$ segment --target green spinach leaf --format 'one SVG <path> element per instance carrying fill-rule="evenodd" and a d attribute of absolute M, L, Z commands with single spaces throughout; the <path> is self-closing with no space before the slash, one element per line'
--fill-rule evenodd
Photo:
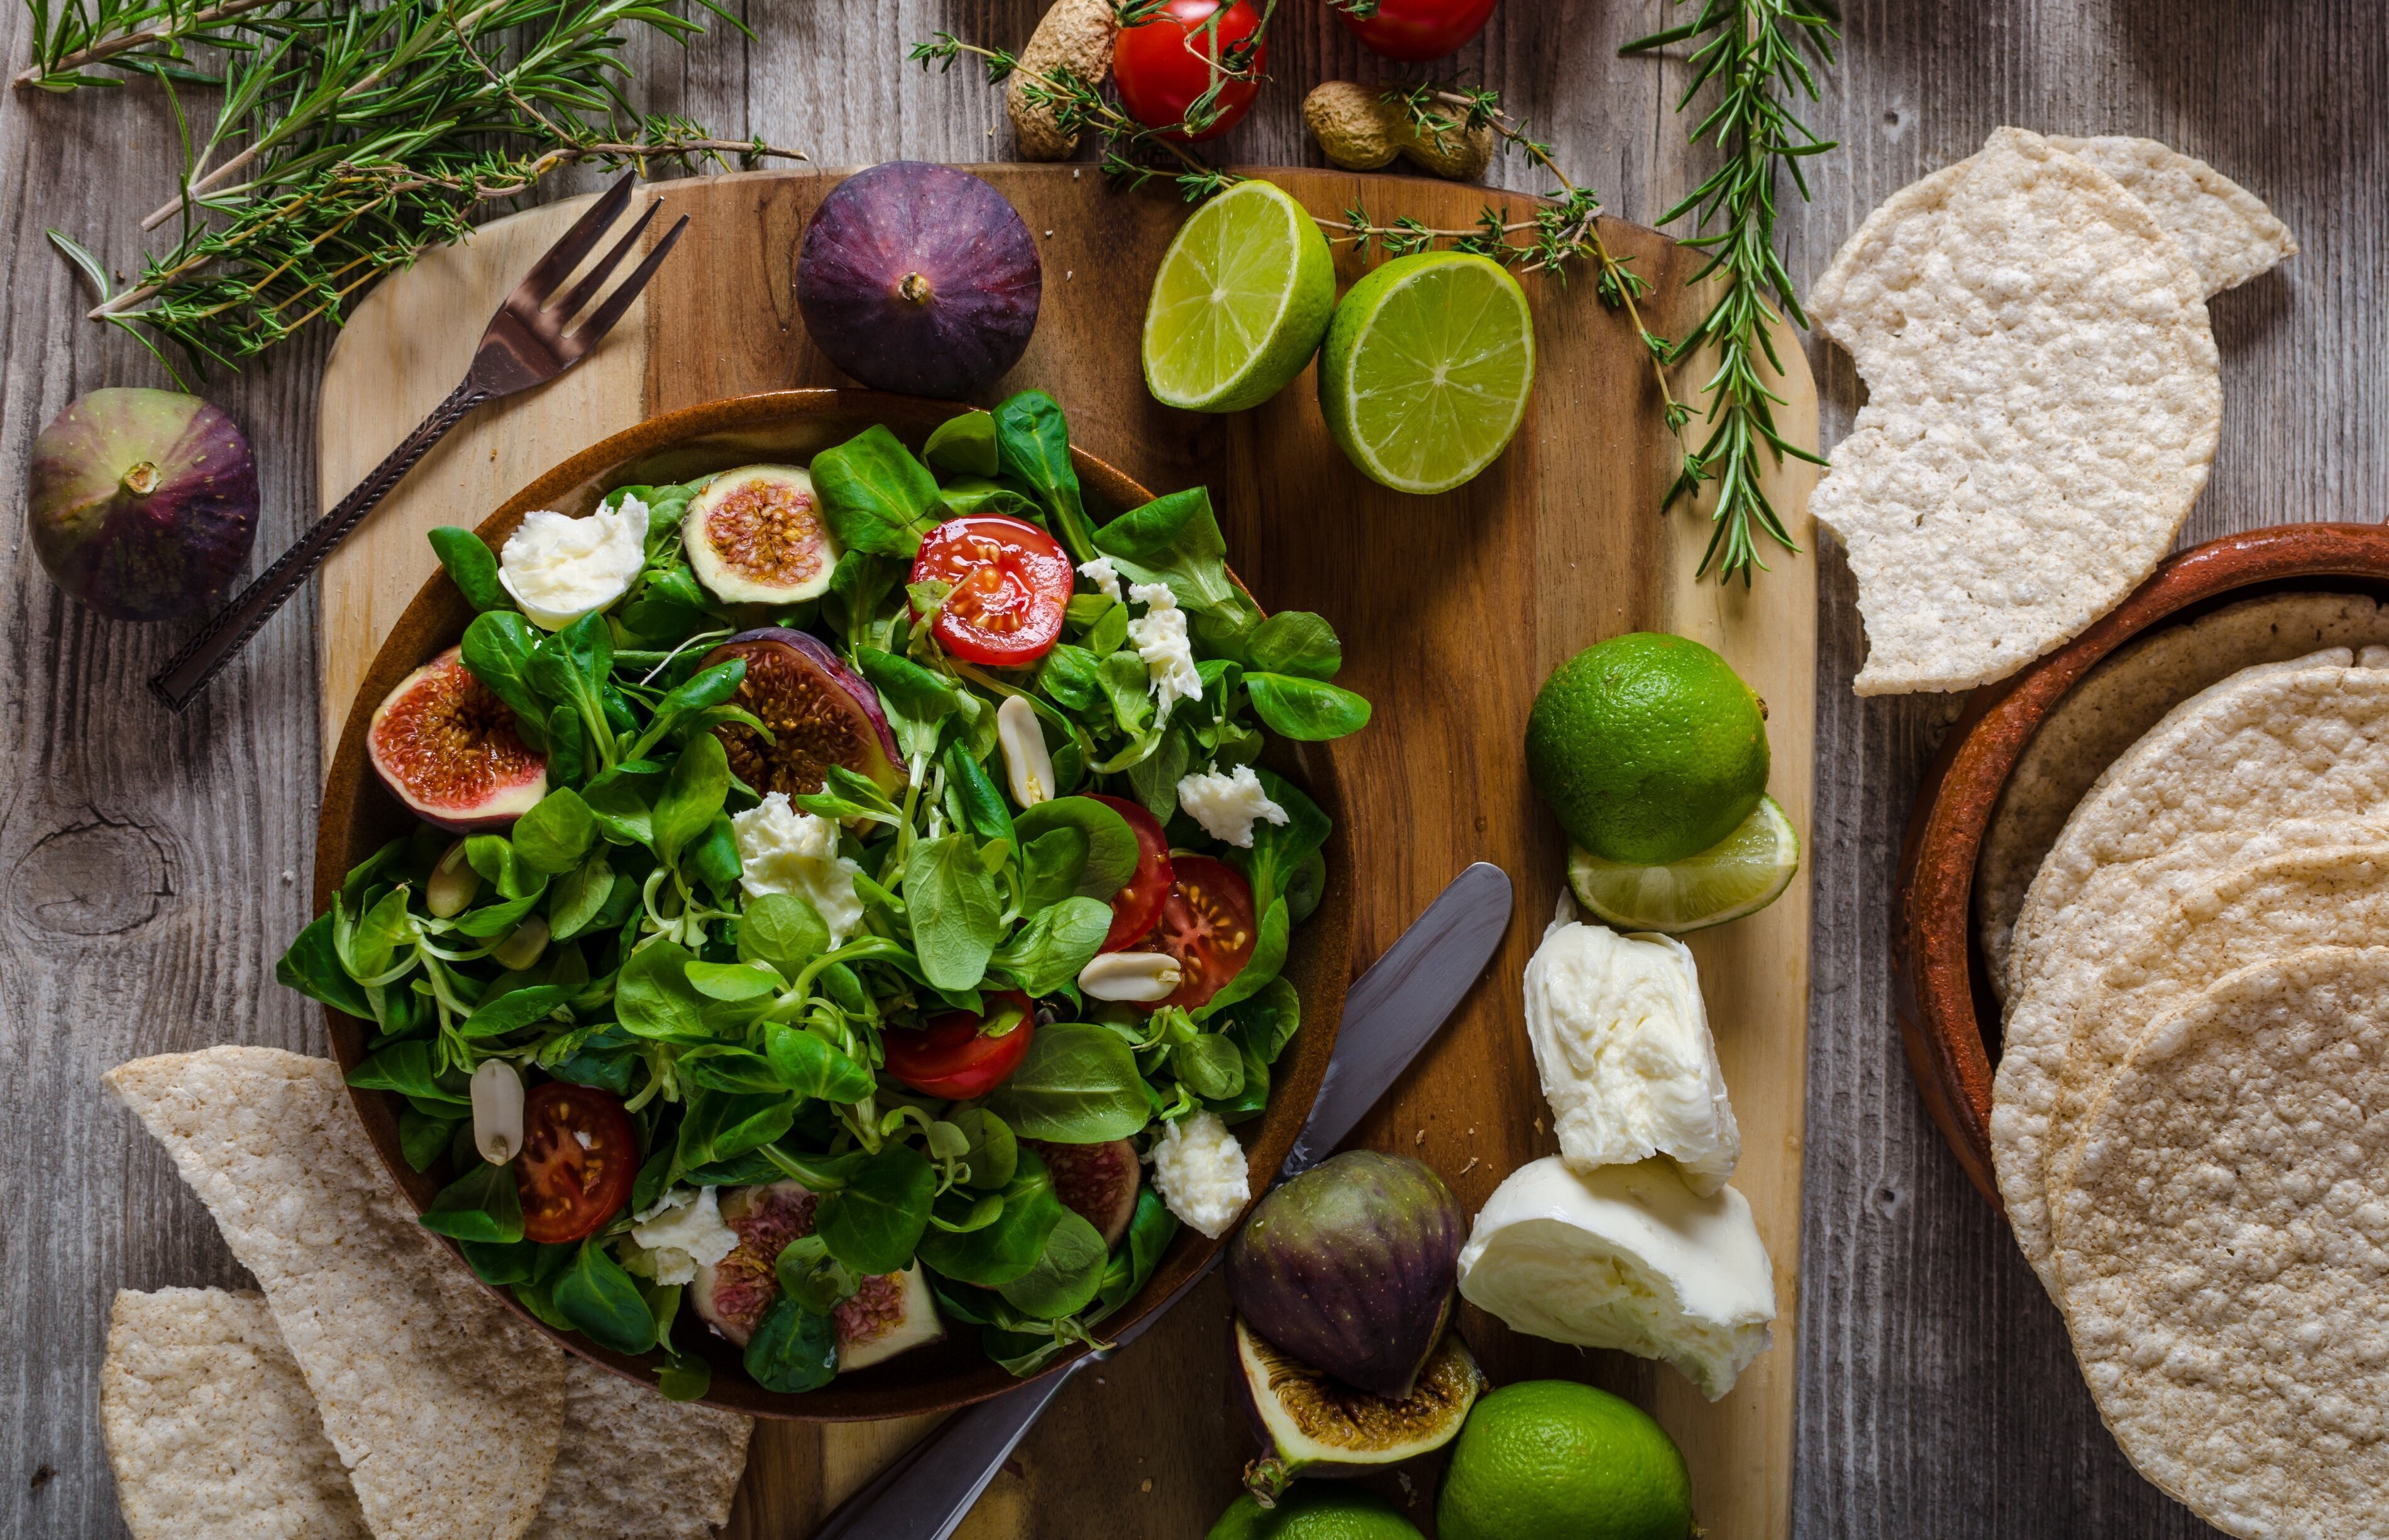
<path fill-rule="evenodd" d="M 929 436 L 923 447 L 923 457 L 930 465 L 952 472 L 985 477 L 996 475 L 999 464 L 996 426 L 992 414 L 986 411 L 966 411 L 941 423 Z"/>
<path fill-rule="evenodd" d="M 1136 833 L 1115 809 L 1087 795 L 1050 799 L 1015 816 L 1015 828 L 1024 846 L 1058 828 L 1069 828 L 1085 837 L 1087 855 L 1075 889 L 1080 896 L 1107 899 L 1135 874 L 1140 854 Z"/>
<path fill-rule="evenodd" d="M 856 438 L 815 456 L 810 468 L 826 519 L 842 548 L 908 559 L 916 554 L 922 538 L 944 517 L 936 477 L 882 425 L 874 425 Z"/>
<path fill-rule="evenodd" d="M 926 982 L 944 991 L 969 990 L 978 986 L 1002 931 L 1002 904 L 968 834 L 959 831 L 914 846 L 904 866 L 904 895 L 916 955 Z"/>
<path fill-rule="evenodd" d="M 1119 1037 L 1101 1026 L 1080 1024 L 1058 1024 L 1038 1029 L 1015 1074 L 989 1098 L 987 1105 L 1020 1135 L 1059 1142 L 1093 1143 L 1130 1137 L 1145 1127 L 1152 1107 L 1131 1049 Z"/>
<path fill-rule="evenodd" d="M 830 1317 L 804 1310 L 794 1297 L 783 1295 L 761 1318 L 744 1353 L 743 1365 L 757 1385 L 777 1394 L 798 1394 L 822 1387 L 837 1376 L 838 1356 L 836 1329 Z"/>
<path fill-rule="evenodd" d="M 551 1297 L 556 1309 L 578 1330 L 603 1347 L 628 1355 L 642 1355 L 656 1345 L 657 1330 L 654 1316 L 636 1284 L 595 1237 L 582 1242 L 575 1260 L 552 1285 Z"/>
<path fill-rule="evenodd" d="M 438 527 L 428 532 L 428 541 L 454 585 L 475 610 L 484 612 L 515 609 L 515 603 L 500 580 L 498 561 L 489 546 L 473 531 L 456 527 Z"/>
<path fill-rule="evenodd" d="M 523 1239 L 523 1217 L 511 1165 L 495 1165 L 477 1160 L 473 1169 L 441 1191 L 418 1221 L 424 1228 L 462 1241 L 504 1244 Z"/>
<path fill-rule="evenodd" d="M 1072 983 L 1101 948 L 1110 928 L 1113 914 L 1108 903 L 1090 897 L 1071 897 L 1032 913 L 1027 924 L 994 951 L 990 965 L 1008 974 L 1019 987 L 1034 998 L 1055 993 Z"/>
<path fill-rule="evenodd" d="M 1034 1317 L 1052 1319 L 1074 1314 L 1096 1297 L 1107 1259 L 1107 1251 L 1099 1232 L 1081 1215 L 1066 1211 L 1048 1235 L 1037 1260 L 1028 1271 L 999 1288 L 1004 1300 Z"/>
<path fill-rule="evenodd" d="M 1256 713 L 1270 729 L 1289 739 L 1307 742 L 1329 741 L 1359 732 L 1371 720 L 1371 704 L 1362 696 L 1319 680 L 1276 673 L 1258 672 L 1246 674 L 1244 683 Z"/>
<path fill-rule="evenodd" d="M 909 1144 L 890 1143 L 862 1163 L 845 1188 L 823 1197 L 817 1209 L 816 1229 L 835 1259 L 861 1275 L 896 1272 L 909 1266 L 926 1228 L 938 1180 L 926 1157 Z"/>

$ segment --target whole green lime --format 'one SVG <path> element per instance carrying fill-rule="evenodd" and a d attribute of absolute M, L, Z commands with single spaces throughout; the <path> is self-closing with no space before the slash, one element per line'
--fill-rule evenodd
<path fill-rule="evenodd" d="M 1665 1430 L 1631 1403 L 1595 1388 L 1570 1381 L 1545 1381 L 1516 1383 L 1480 1399 L 1457 1440 L 1437 1500 L 1437 1540 L 1685 1540 L 1693 1534 L 1687 1466 Z"/>
<path fill-rule="evenodd" d="M 1529 777 L 1575 842 L 1605 859 L 1640 866 L 1667 865 L 1706 850 L 1731 834 L 1754 810 L 1768 783 L 1769 757 L 1762 702 L 1717 653 L 1689 638 L 1637 631 L 1599 643 L 1561 665 L 1540 687 L 1528 719 L 1525 744 Z"/>
<path fill-rule="evenodd" d="M 1211 1527 L 1206 1540 L 1424 1540 L 1420 1532 L 1386 1500 L 1361 1489 L 1308 1481 L 1298 1484 L 1271 1508 L 1263 1508 L 1249 1494 L 1239 1496 Z"/>

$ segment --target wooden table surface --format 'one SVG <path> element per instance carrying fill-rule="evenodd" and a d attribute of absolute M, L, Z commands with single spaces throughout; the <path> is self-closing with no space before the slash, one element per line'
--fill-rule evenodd
<path fill-rule="evenodd" d="M 316 1012 L 272 982 L 272 961 L 304 919 L 320 765 L 313 606 L 293 605 L 186 717 L 168 719 L 141 686 L 182 633 L 104 623 L 55 593 L 12 523 L 0 639 L 0 1536 L 82 1537 L 121 1534 L 96 1421 L 97 1371 L 113 1290 L 245 1280 L 161 1154 L 98 1089 L 97 1074 L 127 1057 L 235 1040 L 323 1051 Z M 2050 1305 L 1922 1113 L 1887 1017 L 1886 900 L 1910 796 L 1957 703 L 1938 696 L 1859 702 L 1847 691 L 1863 649 L 1847 568 L 1831 543 L 1817 552 L 1820 591 L 1813 975 L 1795 1534 L 1820 1540 L 2096 1534 L 2113 1540 L 2212 1534 L 2130 1471 L 2097 1422 Z M 2389 13 L 2370 0 L 1850 0 L 1845 56 L 1810 120 L 1845 147 L 1815 167 L 1817 202 L 1786 210 L 1791 270 L 1809 280 L 1869 208 L 1906 182 L 1971 152 L 1993 126 L 2147 134 L 2204 158 L 2268 199 L 2306 247 L 2287 268 L 2216 301 L 2228 405 L 2215 475 L 2184 539 L 2303 518 L 2382 519 L 2389 502 L 2389 149 L 2375 99 L 2389 72 Z M 638 49 L 645 105 L 807 149 L 821 165 L 1001 157 L 1010 134 L 992 91 L 903 64 L 902 46 L 940 28 L 1016 46 L 1032 25 L 1038 0 L 756 0 L 744 7 L 760 37 Z M 126 268 L 140 246 L 136 221 L 173 187 L 174 145 L 163 102 L 143 90 L 62 99 L 6 91 L 0 108 L 0 486 L 21 487 L 32 436 L 73 396 L 102 386 L 167 383 L 137 344 L 84 322 L 79 281 L 42 236 L 55 225 Z M 1681 69 L 1615 57 L 1617 43 L 1665 23 L 1660 0 L 1511 0 L 1448 73 L 1496 86 L 1625 217 L 1652 220 L 1702 172 L 1668 110 Z M 312 513 L 314 384 L 329 337 L 316 335 L 206 390 L 249 426 L 266 491 L 260 549 L 278 551 Z M 1225 147 L 1233 159 L 1317 164 L 1296 108 L 1309 82 L 1373 71 L 1315 0 L 1286 0 L 1271 54 L 1277 83 Z M 1860 389 L 1846 357 L 1815 345 L 1829 443 L 1846 427 Z M 25 11 L 0 0 L 0 64 L 12 74 L 27 58 Z M 1537 185 L 1514 160 L 1496 174 L 1521 190 Z"/>

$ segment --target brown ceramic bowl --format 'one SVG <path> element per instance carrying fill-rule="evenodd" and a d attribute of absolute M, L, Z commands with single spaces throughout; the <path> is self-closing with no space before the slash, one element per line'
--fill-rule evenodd
<path fill-rule="evenodd" d="M 517 494 L 479 527 L 483 538 L 497 544 L 535 507 L 581 515 L 616 485 L 685 480 L 702 473 L 756 461 L 802 461 L 879 422 L 913 448 L 962 406 L 861 390 L 810 389 L 760 394 L 701 404 L 657 417 L 575 454 Z M 1272 1098 L 1261 1119 L 1240 1129 L 1255 1173 L 1273 1172 L 1282 1164 L 1319 1088 L 1335 1035 L 1351 961 L 1354 887 L 1342 792 L 1333 757 L 1315 745 L 1273 745 L 1271 765 L 1305 787 L 1336 825 L 1325 850 L 1329 876 L 1322 904 L 1296 935 L 1284 973 L 1299 993 L 1305 1025 L 1273 1072 Z M 425 549 L 424 563 L 431 576 L 383 643 L 353 705 L 330 766 L 321 813 L 314 888 L 318 914 L 355 861 L 412 827 L 413 821 L 369 770 L 364 745 L 371 711 L 406 673 L 458 640 L 473 611 Z M 949 1409 L 996 1395 L 1020 1382 L 983 1355 L 973 1329 L 953 1324 L 948 1340 L 847 1376 L 810 1394 L 770 1394 L 747 1380 L 737 1350 L 701 1329 L 683 1330 L 677 1339 L 712 1360 L 711 1404 L 753 1415 L 821 1421 L 880 1419 Z M 441 1181 L 412 1171 L 402 1155 L 396 1128 L 401 1100 L 390 1093 L 352 1089 L 351 1095 L 385 1165 L 418 1211 L 428 1205 Z M 1142 1317 L 1207 1265 L 1220 1243 L 1182 1228 L 1141 1293 L 1104 1327 L 1119 1331 Z M 1152 495 L 1121 471 L 1074 448 L 1073 458 L 1091 503 L 1125 510 Z M 556 1332 L 532 1318 L 505 1291 L 492 1291 L 506 1305 L 570 1351 L 652 1385 L 650 1363 L 597 1348 L 580 1334 Z M 364 1057 L 368 1025 L 326 1010 L 333 1054 L 346 1071 Z"/>
<path fill-rule="evenodd" d="M 1983 838 L 2006 783 L 2028 742 L 2063 696 L 2105 656 L 2138 635 L 2267 592 L 2338 589 L 2389 598 L 2389 529 L 2375 525 L 2301 524 L 2221 538 L 2171 557 L 2124 603 L 2068 644 L 2007 680 L 1974 692 L 1924 780 L 1908 827 L 1895 897 L 1892 929 L 1893 1004 L 1910 1064 L 1928 1109 L 1973 1182 L 1995 1206 L 2000 1205 L 1987 1131 L 2000 1016 L 1974 936 L 1971 890 Z"/>

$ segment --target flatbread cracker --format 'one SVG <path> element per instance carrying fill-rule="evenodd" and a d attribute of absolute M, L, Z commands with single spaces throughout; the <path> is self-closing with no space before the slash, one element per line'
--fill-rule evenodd
<path fill-rule="evenodd" d="M 2050 135 L 2048 142 L 2088 161 L 2115 180 L 2142 203 L 2177 241 L 2200 275 L 2207 297 L 2249 281 L 2299 251 L 2295 237 L 2261 199 L 2206 163 L 2153 140 L 2125 136 L 2070 137 Z"/>
<path fill-rule="evenodd" d="M 2241 602 L 2191 621 L 2144 634 L 2101 662 L 2050 712 L 2017 762 L 1988 826 L 1974 885 L 1977 933 L 1997 993 L 2008 991 L 2008 948 L 2032 878 L 2073 810 L 2109 765 L 2126 753 L 2177 704 L 2251 665 L 2301 657 L 2323 649 L 2389 644 L 2389 613 L 2368 596 L 2320 592 L 2276 594 Z"/>
<path fill-rule="evenodd" d="M 172 1287 L 150 1293 L 121 1291 L 114 1298 L 101 1377 L 100 1422 L 126 1527 L 136 1540 L 370 1540 L 349 1478 L 326 1433 L 313 1399 L 259 1292 Z"/>
<path fill-rule="evenodd" d="M 707 1540 L 726 1521 L 745 1467 L 753 1421 L 749 1418 L 704 1406 L 670 1402 L 655 1390 L 573 1356 L 566 1364 L 564 1417 L 567 1433 L 528 1540 Z"/>
<path fill-rule="evenodd" d="M 2150 891 L 2113 913 L 2085 916 L 2066 932 L 2064 959 L 2050 961 L 2015 1001 L 1995 1081 L 1990 1136 L 2001 1195 L 2020 1246 L 2062 1305 L 2063 1288 L 2052 1250 L 2049 1201 L 2087 1114 L 2149 1022 L 2229 973 L 2306 947 L 2363 945 L 2389 933 L 2389 844 L 2300 852 L 2224 872 L 2187 893 Z"/>
<path fill-rule="evenodd" d="M 530 1524 L 556 1459 L 563 1403 L 563 1353 L 493 1301 L 404 1208 L 357 1123 L 335 1064 L 262 1048 L 226 1047 L 127 1063 L 103 1077 L 173 1156 L 178 1171 L 211 1211 L 234 1255 L 256 1276 L 378 1540 L 516 1540 Z"/>
<path fill-rule="evenodd" d="M 2197 273 L 2156 219 L 2112 178 L 2028 132 L 2002 127 L 1976 157 L 1902 189 L 1868 218 L 1817 285 L 1808 305 L 1820 328 L 1852 354 L 1872 392 L 1810 501 L 1816 517 L 1841 537 L 1856 579 L 1871 651 L 1854 686 L 1859 694 L 1968 688 L 2000 678 L 2070 639 L 2133 590 L 2168 549 L 2206 478 L 2220 426 L 2219 367 Z"/>
<path fill-rule="evenodd" d="M 2381 1306 L 2389 1262 L 2389 948 L 2303 950 L 2226 975 L 2147 1029 L 2087 1120 L 2079 1154 L 2057 1192 L 2056 1243 L 2069 1331 L 2102 1419 L 2140 1471 L 2226 1533 L 2256 1540 L 2295 1536 L 2379 1537 L 2389 1534 L 2389 1321 Z"/>

